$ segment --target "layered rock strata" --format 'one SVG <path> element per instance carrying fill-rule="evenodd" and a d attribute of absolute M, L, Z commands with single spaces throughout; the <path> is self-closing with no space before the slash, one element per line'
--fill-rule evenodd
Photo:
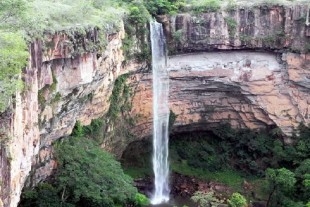
<path fill-rule="evenodd" d="M 199 14 L 179 14 L 173 17 L 162 16 L 158 18 L 163 24 L 170 43 L 170 48 L 174 48 L 177 53 L 182 53 L 202 51 L 227 50 L 234 49 L 258 49 L 284 51 L 288 49 L 297 52 L 309 52 L 310 44 L 310 28 L 309 5 L 305 4 L 296 5 L 296 3 L 289 6 L 269 5 L 260 5 L 249 7 L 246 6 L 226 9 L 222 11 Z"/>
<path fill-rule="evenodd" d="M 308 79 L 310 72 L 307 68 L 310 56 L 291 53 L 280 54 L 245 51 L 232 51 L 228 52 L 218 52 L 187 54 L 169 57 L 168 66 L 170 81 L 170 93 L 169 102 L 170 108 L 177 116 L 173 131 L 176 132 L 210 130 L 222 123 L 228 123 L 237 128 L 249 128 L 253 129 L 278 127 L 285 135 L 290 135 L 300 122 L 309 123 L 309 101 L 310 83 Z M 134 78 L 141 79 L 133 101 L 133 113 L 139 114 L 138 122 L 134 131 L 137 136 L 151 136 L 152 128 L 152 106 L 151 75 L 142 76 L 138 75 Z"/>
<path fill-rule="evenodd" d="M 28 177 L 29 185 L 33 185 L 49 176 L 56 167 L 56 163 L 53 159 L 52 142 L 71 133 L 76 121 L 80 121 L 84 125 L 90 124 L 91 120 L 103 116 L 109 108 L 109 100 L 115 79 L 121 74 L 135 68 L 128 67 L 125 71 L 122 65 L 124 59 L 123 52 L 121 48 L 124 35 L 123 29 L 115 33 L 107 34 L 108 44 L 103 52 L 86 52 L 82 54 L 74 54 L 72 43 L 65 34 L 57 34 L 50 36 L 45 42 L 37 41 L 30 46 L 30 62 L 23 75 L 23 79 L 26 84 L 26 91 L 16 95 L 15 102 L 12 109 L 1 115 L 1 133 L 6 136 L 1 136 L 0 161 L 1 165 L 0 206 L 17 206 L 21 191 Z M 91 41 L 85 37 L 82 41 Z"/>

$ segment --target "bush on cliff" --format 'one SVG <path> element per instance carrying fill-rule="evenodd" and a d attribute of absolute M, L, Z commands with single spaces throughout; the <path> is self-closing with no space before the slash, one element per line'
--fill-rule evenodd
<path fill-rule="evenodd" d="M 185 1 L 183 0 L 145 0 L 145 3 L 146 7 L 151 14 L 154 15 L 160 15 L 172 13 L 176 13 L 183 5 L 184 7 Z"/>
<path fill-rule="evenodd" d="M 20 34 L 16 32 L 8 32 L 0 30 L 0 49 L 1 47 L 0 54 L 0 113 L 4 111 L 10 103 L 11 98 L 16 92 L 18 90 L 22 89 L 23 85 L 20 77 L 22 68 L 26 66 L 28 54 L 26 44 Z"/>

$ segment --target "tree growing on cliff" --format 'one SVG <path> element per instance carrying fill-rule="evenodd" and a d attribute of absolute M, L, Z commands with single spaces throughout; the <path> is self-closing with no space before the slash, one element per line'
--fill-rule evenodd
<path fill-rule="evenodd" d="M 156 15 L 161 15 L 166 14 L 173 13 L 177 12 L 180 8 L 184 6 L 185 2 L 184 0 L 146 0 L 145 3 L 146 7 L 151 14 L 155 16 Z"/>

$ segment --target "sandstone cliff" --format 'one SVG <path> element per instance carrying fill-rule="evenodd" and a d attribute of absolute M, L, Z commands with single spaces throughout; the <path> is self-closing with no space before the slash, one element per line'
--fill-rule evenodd
<path fill-rule="evenodd" d="M 21 94 L 17 94 L 15 104 L 5 113 L 1 115 L 1 131 L 7 138 L 1 142 L 1 165 L 0 206 L 17 206 L 21 191 L 28 176 L 30 182 L 38 182 L 50 175 L 56 164 L 52 158 L 52 142 L 62 137 L 70 134 L 77 120 L 86 126 L 93 119 L 100 117 L 105 114 L 109 106 L 109 100 L 115 79 L 121 74 L 130 71 L 130 66 L 125 69 L 121 66 L 124 60 L 121 48 L 125 30 L 121 29 L 120 31 L 106 34 L 108 43 L 104 51 L 78 53 L 72 45 L 76 44 L 65 34 L 57 34 L 48 36 L 44 42 L 38 41 L 31 44 L 29 66 L 24 70 L 23 79 L 26 84 L 27 90 Z M 96 30 L 89 31 L 79 42 L 94 41 Z"/>
<path fill-rule="evenodd" d="M 278 127 L 288 136 L 299 122 L 309 123 L 308 106 L 310 59 L 309 50 L 310 46 L 310 32 L 307 6 L 259 6 L 252 8 L 240 8 L 229 11 L 196 15 L 180 14 L 174 17 L 161 17 L 168 38 L 171 55 L 168 62 L 170 78 L 170 108 L 178 116 L 173 129 L 175 132 L 211 129 L 223 121 L 230 122 L 233 126 L 254 128 L 269 127 Z M 92 119 L 101 117 L 107 112 L 114 81 L 120 74 L 134 72 L 127 80 L 133 91 L 131 116 L 135 118 L 135 126 L 131 128 L 136 140 L 150 136 L 152 129 L 152 99 L 151 74 L 147 72 L 140 72 L 141 65 L 123 65 L 122 41 L 124 30 L 118 32 L 107 34 L 108 43 L 105 50 L 80 52 L 70 44 L 70 39 L 64 34 L 50 35 L 45 42 L 38 41 L 31 44 L 29 65 L 24 71 L 23 78 L 28 89 L 21 94 L 17 94 L 15 103 L 10 110 L 1 115 L 1 134 L 8 138 L 1 142 L 0 153 L 1 173 L 0 188 L 0 206 L 16 206 L 27 177 L 31 177 L 30 181 L 37 182 L 46 178 L 52 171 L 56 164 L 52 159 L 52 142 L 71 133 L 76 120 L 88 125 Z M 119 148 L 114 147 L 120 141 L 113 137 L 105 141 L 104 146 L 120 155 L 128 143 L 134 140 L 125 140 Z M 84 37 L 76 37 L 77 42 L 93 41 L 97 38 L 95 29 Z"/>

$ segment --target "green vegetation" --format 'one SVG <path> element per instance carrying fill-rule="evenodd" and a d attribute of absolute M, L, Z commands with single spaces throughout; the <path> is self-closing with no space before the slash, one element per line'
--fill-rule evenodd
<path fill-rule="evenodd" d="M 219 206 L 219 205 L 224 203 L 224 201 L 220 200 L 214 195 L 214 191 L 205 192 L 199 191 L 198 191 L 194 193 L 194 194 L 191 198 L 198 206 L 199 207 L 215 207 Z"/>
<path fill-rule="evenodd" d="M 136 117 L 131 114 L 132 103 L 131 102 L 132 93 L 132 89 L 127 83 L 127 79 L 129 76 L 129 74 L 125 74 L 118 77 L 115 81 L 113 90 L 109 100 L 110 100 L 110 104 L 109 109 L 105 117 L 104 126 L 104 134 L 103 139 L 111 146 L 113 146 L 115 151 L 122 150 L 132 141 L 136 138 L 134 136 L 130 130 L 135 123 Z"/>
<path fill-rule="evenodd" d="M 72 136 L 81 137 L 85 137 L 89 139 L 91 139 L 95 141 L 99 144 L 101 144 L 103 139 L 104 129 L 104 120 L 101 118 L 97 118 L 99 119 L 93 119 L 91 122 L 91 124 L 83 127 L 79 121 L 77 121 L 72 132 Z"/>
<path fill-rule="evenodd" d="M 110 97 L 110 105 L 109 109 L 107 113 L 107 117 L 112 121 L 115 121 L 120 115 L 125 113 L 131 109 L 131 104 L 129 101 L 130 95 L 131 97 L 131 92 L 129 87 L 126 83 L 127 77 L 128 79 L 128 74 L 124 74 L 124 75 L 119 76 L 115 81 L 111 96 Z"/>
<path fill-rule="evenodd" d="M 230 207 L 245 207 L 247 206 L 247 202 L 244 196 L 243 196 L 239 193 L 233 193 L 229 199 L 227 201 Z"/>
<path fill-rule="evenodd" d="M 135 198 L 135 206 L 148 206 L 150 203 L 149 199 L 143 194 L 139 193 L 136 193 Z"/>
<path fill-rule="evenodd" d="M 12 96 L 17 92 L 15 91 L 21 90 L 23 86 L 21 79 L 21 71 L 26 65 L 28 56 L 27 47 L 26 43 L 22 37 L 22 33 L 18 29 L 21 25 L 21 21 L 25 15 L 26 2 L 23 0 L 4 0 L 0 2 L 0 48 L 1 46 L 0 55 L 0 94 L 0 113 L 4 112 L 7 107 L 12 100 Z"/>
<path fill-rule="evenodd" d="M 137 2 L 133 1 L 129 6 L 129 13 L 125 19 L 125 29 L 126 33 L 125 38 L 123 41 L 123 49 L 125 54 L 126 60 L 136 59 L 139 61 L 150 61 L 150 53 L 151 55 L 150 47 L 146 40 L 150 37 L 147 28 L 147 24 L 151 16 L 145 6 L 142 2 Z"/>
<path fill-rule="evenodd" d="M 236 32 L 237 27 L 237 23 L 236 20 L 230 17 L 226 17 L 225 20 L 226 24 L 227 23 L 229 35 L 230 37 L 234 37 Z"/>
<path fill-rule="evenodd" d="M 29 207 L 33 206 L 52 207 L 57 207 L 61 206 L 61 199 L 58 195 L 58 192 L 56 188 L 50 184 L 46 183 L 41 183 L 38 185 L 33 189 L 25 191 L 22 195 L 21 200 L 20 206 Z M 63 206 L 75 206 L 64 202 Z"/>
<path fill-rule="evenodd" d="M 123 153 L 121 161 L 125 172 L 129 175 L 134 178 L 144 178 L 148 176 L 151 176 L 153 172 L 152 165 L 151 155 L 152 153 L 152 145 L 151 140 L 146 140 L 148 141 L 142 141 L 134 142 L 130 143 L 126 149 Z"/>
<path fill-rule="evenodd" d="M 178 42 L 181 42 L 182 40 L 183 30 L 181 29 L 176 31 L 172 34 L 172 35 L 174 39 Z"/>
<path fill-rule="evenodd" d="M 185 1 L 183 0 L 145 0 L 145 3 L 146 7 L 150 13 L 150 14 L 155 15 L 171 14 L 175 13 L 185 6 Z"/>
<path fill-rule="evenodd" d="M 112 32 L 118 28 L 120 22 L 124 16 L 126 10 L 121 1 L 109 0 L 97 0 L 91 1 L 79 0 L 75 1 L 61 0 L 54 1 L 44 0 L 35 0 L 31 1 L 21 0 L 2 0 L 0 3 L 0 44 L 1 48 L 0 55 L 0 80 L 1 84 L 0 89 L 1 94 L 0 103 L 0 114 L 4 111 L 12 100 L 12 97 L 17 91 L 22 89 L 21 70 L 26 66 L 28 55 L 26 41 L 33 42 L 36 38 L 43 39 L 49 34 L 59 33 L 67 35 L 70 41 L 68 44 L 72 46 L 73 55 L 87 51 L 101 50 L 104 45 L 106 36 L 105 32 Z M 86 36 L 94 30 L 94 27 L 97 31 L 97 35 L 84 42 L 77 42 L 78 36 Z M 45 47 L 49 43 L 44 41 Z"/>
<path fill-rule="evenodd" d="M 273 202 L 273 201 L 276 196 L 278 197 L 282 197 L 283 198 L 288 196 L 279 195 L 283 193 L 289 194 L 292 193 L 292 190 L 296 182 L 295 176 L 294 173 L 289 170 L 285 168 L 280 168 L 282 169 L 267 169 L 266 174 L 266 178 L 268 182 L 269 186 L 269 192 L 270 190 L 269 196 L 267 202 L 267 206 L 272 206 L 277 205 L 277 201 Z"/>
<path fill-rule="evenodd" d="M 281 206 L 285 207 L 296 206 L 304 206 L 309 202 L 310 196 L 309 190 L 310 186 L 310 146 L 309 142 L 310 132 L 310 128 L 301 124 L 296 133 L 292 138 L 292 144 L 284 144 L 281 138 L 281 132 L 277 129 L 269 130 L 269 132 L 257 132 L 245 129 L 236 130 L 224 125 L 217 128 L 212 132 L 216 135 L 200 133 L 192 134 L 183 134 L 182 139 L 178 138 L 171 140 L 171 149 L 172 169 L 179 173 L 196 177 L 202 179 L 219 181 L 230 186 L 237 192 L 242 192 L 249 198 L 253 199 L 249 193 L 242 190 L 241 186 L 244 179 L 249 180 L 252 184 L 256 186 L 256 198 L 264 199 L 268 203 L 268 207 Z M 252 178 L 261 180 L 257 182 Z M 185 150 L 183 146 L 187 146 Z M 265 182 L 261 182 L 264 178 Z"/>
<path fill-rule="evenodd" d="M 269 166 L 272 159 L 272 148 L 274 136 L 263 131 L 259 132 L 255 132 L 248 129 L 243 129 L 237 130 L 233 129 L 228 125 L 222 125 L 217 128 L 211 133 L 205 134 L 207 133 L 184 134 L 181 140 L 177 139 L 171 141 L 171 156 L 176 156 L 176 160 L 187 160 L 188 165 L 194 168 L 208 169 L 210 172 L 215 171 L 222 170 L 228 167 L 233 167 L 247 174 L 263 175 L 265 169 Z M 191 144 L 186 149 L 182 146 L 187 145 L 190 140 Z"/>
<path fill-rule="evenodd" d="M 27 16 L 25 20 L 25 30 L 30 37 L 43 37 L 43 34 L 47 32 L 52 34 L 61 31 L 68 31 L 69 34 L 71 30 L 84 29 L 97 27 L 103 30 L 108 31 L 117 26 L 122 18 L 125 10 L 122 5 L 122 1 L 104 0 L 85 1 L 81 0 L 72 1 L 64 0 L 51 1 L 45 0 L 35 0 L 27 2 Z"/>
<path fill-rule="evenodd" d="M 113 157 L 101 149 L 91 140 L 80 137 L 73 137 L 62 141 L 64 142 L 55 147 L 59 165 L 58 171 L 56 175 L 56 182 L 58 187 L 61 191 L 64 199 L 63 202 L 70 201 L 70 203 L 83 203 L 83 206 L 93 206 L 97 205 L 102 206 L 114 206 L 121 205 L 128 201 L 133 200 L 137 190 L 132 185 L 132 181 L 129 176 L 128 176 L 123 173 L 119 163 L 115 161 Z"/>
<path fill-rule="evenodd" d="M 173 126 L 177 117 L 177 116 L 171 109 L 169 114 L 169 118 L 168 129 L 170 133 L 171 131 Z"/>
<path fill-rule="evenodd" d="M 17 90 L 22 90 L 23 86 L 21 79 L 21 71 L 23 67 L 27 64 L 27 60 L 28 54 L 26 44 L 24 40 L 23 40 L 18 32 L 6 32 L 0 30 L 0 48 L 1 46 L 0 55 L 0 95 L 0 113 L 4 111 L 12 100 L 12 95 L 14 95 Z"/>
<path fill-rule="evenodd" d="M 133 187 L 133 180 L 127 175 L 123 173 L 120 163 L 115 160 L 113 156 L 101 149 L 96 142 L 91 139 L 91 134 L 95 136 L 97 129 L 98 121 L 93 121 L 92 126 L 84 127 L 77 123 L 71 137 L 65 138 L 55 144 L 55 151 L 58 164 L 58 168 L 53 180 L 51 183 L 41 183 L 36 188 L 27 190 L 23 192 L 21 206 L 73 206 L 98 206 L 107 207 L 124 206 L 128 204 L 135 204 L 135 206 L 144 206 L 148 205 L 148 200 L 144 195 L 137 193 L 136 187 Z"/>
<path fill-rule="evenodd" d="M 236 191 L 241 190 L 241 185 L 245 178 L 246 179 L 253 179 L 248 177 L 247 177 L 235 170 L 230 169 L 226 169 L 214 171 L 210 171 L 209 169 L 203 168 L 194 168 L 190 166 L 185 162 L 187 161 L 183 161 L 183 163 L 171 163 L 171 167 L 173 172 L 176 172 L 185 175 L 198 178 L 203 180 L 210 181 L 216 181 L 227 185 L 231 187 Z"/>
<path fill-rule="evenodd" d="M 219 10 L 221 6 L 221 1 L 219 0 L 194 0 L 190 2 L 190 3 L 194 12 L 198 13 L 209 12 L 215 12 Z"/>

